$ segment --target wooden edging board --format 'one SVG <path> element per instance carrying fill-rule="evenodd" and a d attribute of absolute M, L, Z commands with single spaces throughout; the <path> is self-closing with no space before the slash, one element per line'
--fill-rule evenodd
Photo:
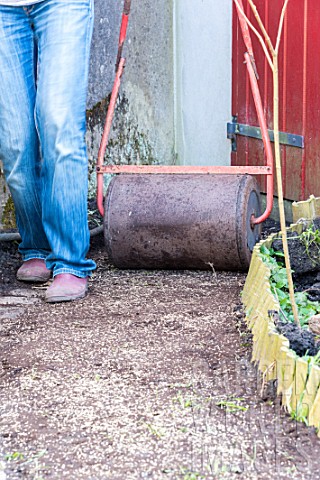
<path fill-rule="evenodd" d="M 282 404 L 293 417 L 315 427 L 320 437 L 320 367 L 299 357 L 289 347 L 289 341 L 283 336 L 277 332 L 271 315 L 271 311 L 279 311 L 280 305 L 272 293 L 269 281 L 270 275 L 270 270 L 262 260 L 260 253 L 261 246 L 271 247 L 275 233 L 255 246 L 247 278 L 245 284 L 242 298 L 246 314 L 246 322 L 253 335 L 253 346 L 252 359 L 264 376 L 265 381 L 277 380 L 277 392 L 281 397 Z M 299 202 L 294 205 L 294 219 L 303 218 L 303 222 L 294 224 L 289 227 L 288 231 L 296 231 L 301 234 L 303 223 L 312 219 L 320 209 L 320 198 L 312 197 L 305 202 Z"/>

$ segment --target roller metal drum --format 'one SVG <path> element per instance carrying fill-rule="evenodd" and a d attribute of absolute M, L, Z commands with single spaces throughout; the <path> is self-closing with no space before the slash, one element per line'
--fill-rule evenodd
<path fill-rule="evenodd" d="M 258 224 L 252 229 L 250 223 L 251 215 L 260 215 L 260 202 L 258 186 L 254 178 L 246 175 L 120 175 L 113 178 L 109 186 L 105 200 L 104 232 L 107 251 L 113 264 L 119 268 L 176 269 L 208 269 L 213 268 L 219 270 L 246 270 L 249 265 L 253 246 L 260 238 L 260 228 Z"/>

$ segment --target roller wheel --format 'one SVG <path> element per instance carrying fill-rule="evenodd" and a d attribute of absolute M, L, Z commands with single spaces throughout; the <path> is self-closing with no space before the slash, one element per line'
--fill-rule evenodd
<path fill-rule="evenodd" d="M 104 231 L 106 247 L 111 260 L 118 268 L 190 269 L 247 270 L 249 265 L 253 248 L 260 237 L 260 226 L 251 227 L 251 216 L 260 216 L 260 198 L 258 186 L 254 178 L 247 175 L 150 175 L 120 175 L 113 178 L 109 186 L 105 201 Z"/>

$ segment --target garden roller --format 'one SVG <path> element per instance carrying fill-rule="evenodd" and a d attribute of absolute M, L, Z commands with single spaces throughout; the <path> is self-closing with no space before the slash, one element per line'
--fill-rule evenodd
<path fill-rule="evenodd" d="M 98 208 L 104 219 L 104 234 L 107 251 L 111 261 L 117 268 L 175 269 L 248 270 L 253 248 L 260 237 L 260 225 L 269 215 L 272 209 L 273 191 L 273 157 L 256 76 L 250 36 L 245 23 L 239 13 L 239 17 L 247 49 L 245 57 L 266 154 L 266 166 L 198 166 L 158 165 L 104 165 L 104 158 L 125 63 L 122 52 L 126 35 L 131 1 L 125 0 L 120 32 L 115 78 L 97 161 L 97 202 Z M 258 185 L 253 175 L 267 175 L 267 203 L 265 212 L 260 215 L 260 197 Z M 103 173 L 114 174 L 104 197 L 103 190 Z"/>

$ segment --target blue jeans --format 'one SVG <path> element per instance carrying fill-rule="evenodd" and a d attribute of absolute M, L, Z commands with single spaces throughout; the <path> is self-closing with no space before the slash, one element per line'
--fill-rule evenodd
<path fill-rule="evenodd" d="M 95 268 L 95 262 L 85 258 L 89 248 L 89 233 L 87 219 L 87 199 L 88 177 L 85 139 L 86 117 L 86 101 L 90 48 L 93 24 L 93 0 L 44 0 L 39 3 L 25 7 L 0 6 L 0 159 L 3 163 L 5 175 L 15 206 L 17 222 L 22 239 L 19 249 L 25 261 L 34 258 L 46 259 L 46 266 L 53 271 L 53 275 L 68 273 L 84 278 Z"/>

